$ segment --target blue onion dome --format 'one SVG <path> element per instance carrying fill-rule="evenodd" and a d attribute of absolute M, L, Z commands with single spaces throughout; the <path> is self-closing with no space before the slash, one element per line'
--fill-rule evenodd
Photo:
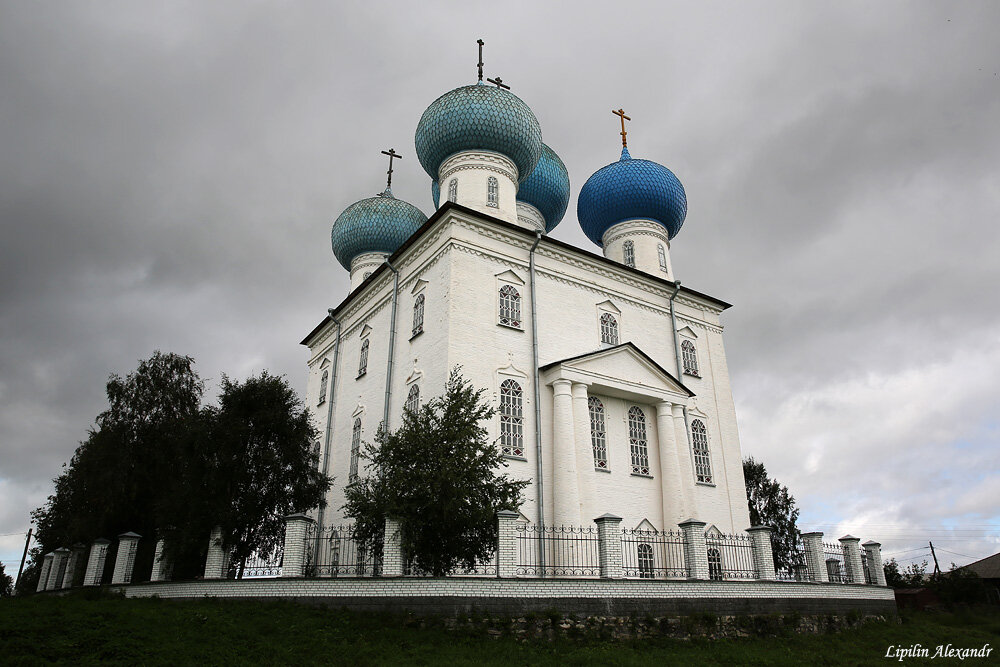
<path fill-rule="evenodd" d="M 520 184 L 517 194 L 517 200 L 530 204 L 539 210 L 545 218 L 547 233 L 552 231 L 565 215 L 569 200 L 570 186 L 568 172 L 564 164 L 557 154 L 547 144 L 542 144 L 542 153 L 538 163 L 527 179 Z"/>
<path fill-rule="evenodd" d="M 332 249 L 338 260 L 346 269 L 350 270 L 351 261 L 360 254 L 371 252 L 393 253 L 427 220 L 426 216 L 414 206 L 393 196 L 387 187 L 381 194 L 355 203 L 345 209 L 333 224 L 331 235 Z"/>
<path fill-rule="evenodd" d="M 437 180 L 433 180 L 431 184 L 431 194 L 435 210 L 439 209 L 440 193 L 440 186 Z"/>
<path fill-rule="evenodd" d="M 649 219 L 659 223 L 666 228 L 670 240 L 678 233 L 686 217 L 687 209 L 686 193 L 681 183 L 669 169 L 652 161 L 641 159 L 632 159 L 626 147 L 622 149 L 621 159 L 600 169 L 591 176 L 581 189 L 578 199 L 578 218 L 582 229 L 590 240 L 601 247 L 603 234 L 611 227 L 620 222 L 633 219 Z"/>
<path fill-rule="evenodd" d="M 542 137 L 539 122 L 528 106 L 519 98 L 506 89 L 480 84 L 457 88 L 441 96 L 426 109 L 419 121 L 415 136 L 416 151 L 422 166 L 432 179 L 437 179 L 440 164 L 451 155 L 466 150 L 487 150 L 500 153 L 511 159 L 517 167 L 520 181 L 525 180 L 535 167 L 541 155 Z"/>

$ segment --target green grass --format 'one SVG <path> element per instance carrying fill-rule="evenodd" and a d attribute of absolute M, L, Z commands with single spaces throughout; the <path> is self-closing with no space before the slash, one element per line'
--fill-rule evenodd
<path fill-rule="evenodd" d="M 917 643 L 932 649 L 940 643 L 969 648 L 1000 644 L 1000 611 L 996 608 L 952 612 L 903 614 L 900 623 L 871 623 L 839 633 L 731 640 L 680 640 L 661 638 L 618 642 L 586 640 L 522 641 L 509 637 L 492 638 L 465 630 L 449 631 L 434 623 L 422 630 L 402 616 L 356 613 L 277 601 L 273 602 L 204 600 L 180 602 L 152 599 L 129 600 L 78 595 L 61 598 L 48 596 L 0 601 L 0 665 L 70 664 L 214 664 L 487 665 L 491 664 L 702 665 L 899 664 L 884 657 L 889 644 L 908 646 Z M 994 651 L 988 660 L 967 659 L 966 664 L 1000 663 L 1000 651 Z"/>

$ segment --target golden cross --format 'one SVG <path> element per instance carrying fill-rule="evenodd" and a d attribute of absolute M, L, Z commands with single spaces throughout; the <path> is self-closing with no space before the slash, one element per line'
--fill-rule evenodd
<path fill-rule="evenodd" d="M 613 110 L 612 113 L 620 117 L 622 130 L 621 132 L 623 147 L 627 147 L 627 142 L 626 137 L 627 133 L 625 129 L 625 120 L 631 120 L 631 118 L 626 115 L 621 107 L 618 111 Z"/>

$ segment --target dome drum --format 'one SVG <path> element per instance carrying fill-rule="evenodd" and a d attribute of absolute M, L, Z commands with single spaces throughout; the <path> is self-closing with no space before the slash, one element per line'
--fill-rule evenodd
<path fill-rule="evenodd" d="M 491 216 L 516 224 L 517 220 L 516 202 L 518 170 L 514 162 L 504 155 L 496 152 L 480 150 L 467 150 L 450 156 L 441 164 L 437 180 L 440 187 L 440 194 L 445 201 L 452 201 Z"/>
<path fill-rule="evenodd" d="M 546 223 L 544 215 L 534 206 L 520 200 L 516 202 L 518 222 L 519 226 L 525 227 L 533 231 L 540 231 L 545 232 Z"/>
<path fill-rule="evenodd" d="M 350 290 L 352 291 L 359 286 L 384 263 L 389 254 L 378 252 L 362 253 L 352 259 L 350 267 Z"/>
<path fill-rule="evenodd" d="M 658 221 L 637 219 L 615 224 L 606 231 L 602 238 L 603 253 L 606 258 L 632 267 L 654 276 L 673 281 L 672 265 L 669 252 L 670 243 L 666 229 Z M 631 246 L 626 250 L 626 243 Z"/>

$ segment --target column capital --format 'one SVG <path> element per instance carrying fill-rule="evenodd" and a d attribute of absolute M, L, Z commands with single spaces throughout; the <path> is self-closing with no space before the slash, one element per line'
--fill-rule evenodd
<path fill-rule="evenodd" d="M 883 546 L 880 543 L 870 540 L 866 542 L 861 546 L 868 547 L 879 547 Z"/>
<path fill-rule="evenodd" d="M 689 527 L 694 528 L 707 526 L 706 522 L 696 520 L 692 518 L 678 524 L 682 528 Z"/>
<path fill-rule="evenodd" d="M 571 394 L 572 381 L 564 378 L 555 379 L 551 384 L 555 395 Z"/>
<path fill-rule="evenodd" d="M 572 382 L 572 394 L 574 398 L 581 398 L 586 399 L 588 396 L 588 385 L 584 383 L 578 382 Z"/>
<path fill-rule="evenodd" d="M 597 523 L 607 522 L 620 523 L 622 520 L 622 518 L 618 516 L 607 513 L 598 517 L 593 520 Z"/>
<path fill-rule="evenodd" d="M 753 526 L 745 530 L 749 533 L 766 531 L 767 533 L 771 533 L 775 530 L 770 526 L 761 525 L 757 526 Z"/>
<path fill-rule="evenodd" d="M 860 543 L 860 538 L 855 537 L 850 535 L 846 535 L 838 539 L 841 543 L 848 542 L 856 542 Z"/>
<path fill-rule="evenodd" d="M 683 418 L 683 414 L 684 406 L 681 404 L 675 403 L 671 403 L 671 409 L 674 417 L 678 419 Z"/>

